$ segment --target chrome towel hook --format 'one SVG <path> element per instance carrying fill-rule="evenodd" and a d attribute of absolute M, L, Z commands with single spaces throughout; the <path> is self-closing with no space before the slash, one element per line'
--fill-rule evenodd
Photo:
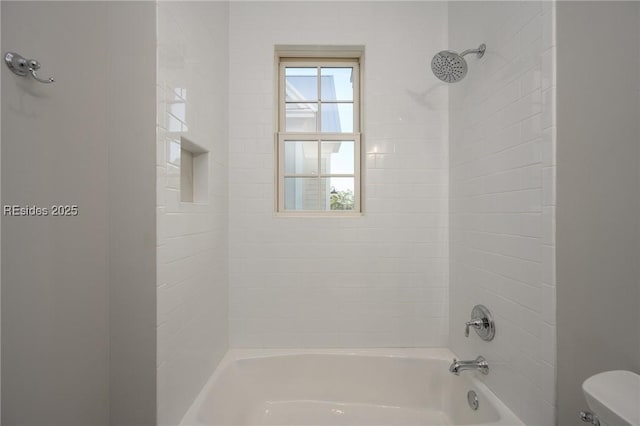
<path fill-rule="evenodd" d="M 4 57 L 6 65 L 14 73 L 20 76 L 25 76 L 29 73 L 36 81 L 47 84 L 55 82 L 54 78 L 45 79 L 39 78 L 36 71 L 40 69 L 40 63 L 34 59 L 26 59 L 17 53 L 7 52 Z"/>

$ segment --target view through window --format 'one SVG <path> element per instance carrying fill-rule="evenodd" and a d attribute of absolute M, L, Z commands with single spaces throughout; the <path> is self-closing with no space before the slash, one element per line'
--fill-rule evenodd
<path fill-rule="evenodd" d="M 347 213 L 360 212 L 360 123 L 359 62 L 353 59 L 310 59 L 284 58 L 280 60 L 279 91 L 278 176 L 278 211 L 283 212 L 340 212 Z"/>

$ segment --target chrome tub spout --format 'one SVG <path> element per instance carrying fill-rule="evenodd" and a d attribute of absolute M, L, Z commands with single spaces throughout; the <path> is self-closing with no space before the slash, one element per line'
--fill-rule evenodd
<path fill-rule="evenodd" d="M 476 370 L 481 372 L 482 374 L 487 375 L 489 371 L 489 367 L 487 362 L 485 358 L 479 355 L 475 360 L 459 361 L 454 358 L 453 363 L 449 366 L 449 371 L 454 374 L 458 376 L 460 372 L 467 370 Z"/>

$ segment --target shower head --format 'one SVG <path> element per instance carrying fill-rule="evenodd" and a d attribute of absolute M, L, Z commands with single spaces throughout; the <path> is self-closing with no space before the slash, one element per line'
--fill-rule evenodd
<path fill-rule="evenodd" d="M 445 82 L 450 83 L 458 82 L 466 76 L 468 67 L 466 62 L 464 56 L 471 53 L 476 53 L 478 58 L 480 58 L 484 55 L 486 48 L 485 44 L 481 44 L 479 48 L 466 50 L 459 54 L 452 51 L 441 51 L 434 56 L 431 63 L 431 67 L 433 72 L 436 77 Z"/>

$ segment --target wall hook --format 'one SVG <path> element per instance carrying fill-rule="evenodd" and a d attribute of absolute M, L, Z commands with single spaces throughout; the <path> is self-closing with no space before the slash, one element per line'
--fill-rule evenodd
<path fill-rule="evenodd" d="M 34 59 L 26 59 L 17 53 L 7 52 L 4 58 L 6 64 L 11 71 L 17 75 L 22 76 L 27 76 L 29 73 L 36 81 L 47 84 L 55 82 L 54 78 L 45 79 L 39 78 L 36 72 L 40 67 L 40 63 Z"/>

